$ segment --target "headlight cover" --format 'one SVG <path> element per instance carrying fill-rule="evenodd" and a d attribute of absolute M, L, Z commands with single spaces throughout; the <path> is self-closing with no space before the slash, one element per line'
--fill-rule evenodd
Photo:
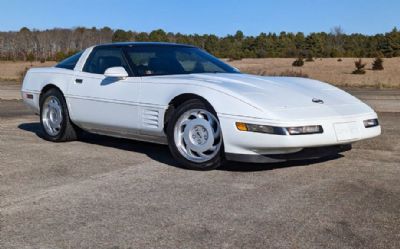
<path fill-rule="evenodd" d="M 323 133 L 323 129 L 321 125 L 310 125 L 312 126 L 307 126 L 291 127 L 285 128 L 287 129 L 289 134 L 292 135 L 299 135 L 314 134 L 318 134 Z"/>

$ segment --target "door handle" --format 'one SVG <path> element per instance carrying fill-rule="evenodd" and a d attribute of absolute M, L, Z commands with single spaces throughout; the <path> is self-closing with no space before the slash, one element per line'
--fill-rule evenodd
<path fill-rule="evenodd" d="M 83 80 L 81 79 L 75 79 L 75 82 L 79 84 L 82 84 L 83 82 Z"/>

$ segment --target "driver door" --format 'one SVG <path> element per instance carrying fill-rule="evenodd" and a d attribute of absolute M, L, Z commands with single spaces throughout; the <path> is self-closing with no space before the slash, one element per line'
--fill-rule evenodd
<path fill-rule="evenodd" d="M 91 53 L 82 70 L 76 72 L 75 79 L 68 89 L 69 106 L 71 119 L 81 127 L 90 131 L 95 132 L 114 134 L 137 134 L 139 129 L 138 120 L 138 105 L 137 105 L 139 90 L 140 77 L 133 77 L 132 73 L 125 59 L 121 48 L 117 47 L 106 46 L 95 48 Z M 108 77 L 104 75 L 105 70 L 112 67 L 124 67 L 130 76 L 124 79 L 120 78 Z"/>

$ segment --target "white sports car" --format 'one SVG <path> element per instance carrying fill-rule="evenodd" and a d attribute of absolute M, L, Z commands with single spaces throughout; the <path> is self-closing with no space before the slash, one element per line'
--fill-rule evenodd
<path fill-rule="evenodd" d="M 349 150 L 353 142 L 378 136 L 381 132 L 376 113 L 368 106 L 353 96 L 331 85 L 314 80 L 288 77 L 267 77 L 244 74 L 202 50 L 193 46 L 167 43 L 115 43 L 91 47 L 61 62 L 54 67 L 29 69 L 21 89 L 24 102 L 38 114 L 47 140 L 57 142 L 75 140 L 81 130 L 107 135 L 168 144 L 173 157 L 186 168 L 204 170 L 217 168 L 225 159 L 246 162 L 274 162 L 298 159 L 319 158 Z"/>

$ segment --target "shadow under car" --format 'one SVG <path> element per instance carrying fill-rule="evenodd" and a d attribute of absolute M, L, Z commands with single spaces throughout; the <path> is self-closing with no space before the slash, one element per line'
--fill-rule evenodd
<path fill-rule="evenodd" d="M 80 142 L 114 148 L 146 154 L 150 158 L 164 164 L 175 167 L 180 167 L 178 164 L 173 158 L 169 151 L 168 146 L 128 139 L 111 137 L 109 136 L 101 135 L 85 132 L 83 132 L 79 139 Z M 320 163 L 344 157 L 340 154 L 336 154 L 329 156 L 317 159 L 301 160 L 297 160 L 273 163 L 245 163 L 241 162 L 227 161 L 220 167 L 215 170 L 227 171 L 248 172 L 270 170 L 281 168 L 291 167 L 306 166 L 318 163 Z M 34 133 L 39 137 L 43 139 L 43 131 L 39 122 L 34 122 L 30 123 L 24 123 L 19 125 L 18 128 L 22 130 Z"/>

